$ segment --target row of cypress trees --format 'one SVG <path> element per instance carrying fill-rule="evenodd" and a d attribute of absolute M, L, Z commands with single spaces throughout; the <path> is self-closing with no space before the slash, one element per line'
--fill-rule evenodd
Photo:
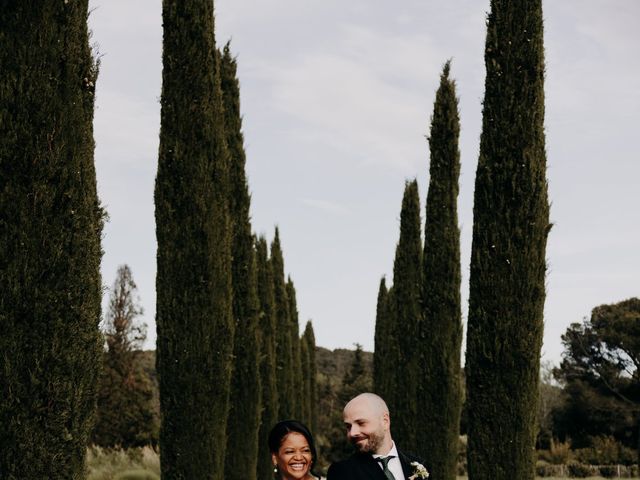
<path fill-rule="evenodd" d="M 253 236 L 250 218 L 250 198 L 246 176 L 237 67 L 228 44 L 219 52 L 216 45 L 212 0 L 163 1 L 164 36 L 160 147 L 155 195 L 158 248 L 157 301 L 157 362 L 161 408 L 160 448 L 162 477 L 169 479 L 195 478 L 241 480 L 270 477 L 272 467 L 266 441 L 269 428 L 279 419 L 298 418 L 313 426 L 315 405 L 315 340 L 310 322 L 300 338 L 295 287 L 291 279 L 286 277 L 278 228 L 270 247 L 264 237 Z"/>
<path fill-rule="evenodd" d="M 455 478 L 457 444 L 461 407 L 460 349 L 462 334 L 460 296 L 460 250 L 457 217 L 458 180 L 460 167 L 458 146 L 459 118 L 454 81 L 449 78 L 450 66 L 448 61 L 444 67 L 436 95 L 429 139 L 430 157 L 430 180 L 426 205 L 425 238 L 422 242 L 419 191 L 417 181 L 406 182 L 400 217 L 400 236 L 395 255 L 392 288 L 387 288 L 385 279 L 381 279 L 377 304 L 374 363 L 374 387 L 388 402 L 392 415 L 392 431 L 404 448 L 417 453 L 428 463 L 435 478 Z"/>
<path fill-rule="evenodd" d="M 474 195 L 474 218 L 471 260 L 466 373 L 468 404 L 468 467 L 470 480 L 509 479 L 534 479 L 536 416 L 545 293 L 546 243 L 549 227 L 544 126 L 544 54 L 541 0 L 492 0 L 488 17 L 485 54 L 486 72 L 483 123 Z M 461 401 L 460 356 L 461 337 L 459 236 L 456 208 L 459 169 L 457 100 L 446 63 L 437 92 L 429 141 L 431 159 L 429 192 L 427 198 L 424 251 L 420 250 L 419 198 L 416 181 L 406 183 L 401 213 L 400 238 L 396 251 L 393 286 L 388 288 L 383 277 L 377 299 L 374 369 L 375 389 L 388 399 L 393 416 L 392 429 L 404 447 L 423 456 L 437 478 L 454 480 Z"/>
<path fill-rule="evenodd" d="M 227 47 L 220 53 L 215 46 L 212 0 L 163 1 L 164 42 L 160 149 L 155 194 L 158 247 L 157 305 L 157 356 L 162 416 L 160 439 L 162 478 L 268 478 L 271 466 L 265 448 L 267 431 L 280 416 L 297 417 L 313 425 L 315 404 L 314 337 L 310 322 L 299 339 L 294 282 L 285 279 L 278 231 L 269 255 L 265 238 L 256 239 L 251 230 L 235 62 Z M 102 288 L 100 269 L 103 214 L 97 195 L 92 122 L 98 65 L 88 44 L 87 0 L 54 2 L 35 8 L 32 2 L 9 1 L 0 9 L 0 244 L 0 426 L 0 477 L 4 479 L 84 479 L 84 457 L 93 425 L 104 338 L 99 329 Z M 277 378 L 276 359 L 290 365 L 289 378 Z"/>

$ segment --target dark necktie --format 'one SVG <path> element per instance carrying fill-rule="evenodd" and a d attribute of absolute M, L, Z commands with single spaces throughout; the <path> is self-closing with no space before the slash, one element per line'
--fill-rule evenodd
<path fill-rule="evenodd" d="M 379 457 L 375 459 L 382 464 L 383 468 L 383 472 L 387 480 L 397 480 L 389 469 L 388 466 L 389 461 L 395 456 L 391 455 L 391 456 L 383 457 Z"/>

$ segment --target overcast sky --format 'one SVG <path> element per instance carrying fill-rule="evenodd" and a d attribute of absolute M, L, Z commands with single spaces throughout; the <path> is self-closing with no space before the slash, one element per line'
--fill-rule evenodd
<path fill-rule="evenodd" d="M 460 100 L 462 161 L 459 218 L 462 236 L 463 316 L 466 320 L 474 177 L 478 155 L 485 70 L 483 60 L 487 0 L 424 1 L 340 0 L 219 0 L 216 4 L 216 34 L 219 47 L 231 38 L 231 50 L 237 56 L 254 230 L 272 239 L 275 224 L 280 228 L 286 270 L 296 285 L 301 327 L 311 318 L 318 345 L 332 349 L 361 343 L 366 350 L 373 350 L 376 295 L 381 276 L 392 282 L 392 264 L 399 231 L 399 212 L 405 180 L 418 178 L 423 212 L 428 182 L 428 147 L 425 140 L 442 65 L 450 58 Z M 640 165 L 637 130 L 640 120 L 639 0 L 558 0 L 544 2 L 546 61 L 546 120 L 548 173 L 552 228 L 547 247 L 548 269 L 543 359 L 558 363 L 562 350 L 560 336 L 570 323 L 580 321 L 596 306 L 640 295 Z M 99 195 L 111 218 L 104 228 L 102 275 L 105 286 L 112 285 L 118 265 L 129 264 L 137 283 L 149 330 L 147 348 L 155 348 L 155 234 L 153 192 L 157 163 L 161 78 L 162 25 L 160 0 L 91 0 L 90 28 L 101 57 L 95 117 L 96 159 Z"/>

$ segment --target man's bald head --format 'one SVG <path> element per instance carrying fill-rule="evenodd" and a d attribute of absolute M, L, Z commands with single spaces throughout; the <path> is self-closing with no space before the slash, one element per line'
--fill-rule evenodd
<path fill-rule="evenodd" d="M 390 419 L 388 407 L 383 399 L 374 393 L 364 393 L 357 396 L 347 403 L 343 412 L 343 417 L 348 439 L 362 452 L 385 455 L 390 451 L 393 445 L 390 432 Z"/>
<path fill-rule="evenodd" d="M 358 395 L 348 402 L 344 409 L 345 412 L 348 408 L 361 407 L 369 408 L 372 414 L 382 416 L 385 414 L 389 415 L 389 411 L 386 402 L 379 396 L 373 393 L 367 392 Z"/>

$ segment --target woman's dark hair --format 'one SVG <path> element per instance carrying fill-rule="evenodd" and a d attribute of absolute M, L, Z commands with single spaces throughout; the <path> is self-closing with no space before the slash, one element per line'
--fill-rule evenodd
<path fill-rule="evenodd" d="M 313 463 L 315 464 L 317 456 L 315 444 L 312 434 L 306 426 L 300 422 L 295 420 L 286 420 L 277 423 L 270 431 L 268 439 L 268 445 L 271 453 L 277 454 L 284 439 L 289 433 L 294 432 L 302 434 L 308 442 L 311 453 Z"/>

